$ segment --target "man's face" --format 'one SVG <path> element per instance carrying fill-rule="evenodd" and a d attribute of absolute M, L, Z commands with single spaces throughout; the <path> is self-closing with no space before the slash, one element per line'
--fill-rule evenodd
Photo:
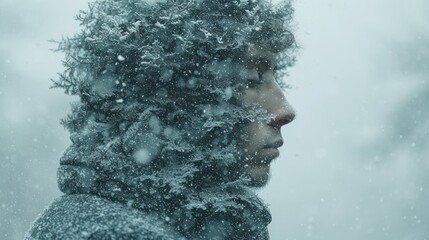
<path fill-rule="evenodd" d="M 251 122 L 244 124 L 240 138 L 243 151 L 242 167 L 245 175 L 251 179 L 250 185 L 256 187 L 262 187 L 267 183 L 269 176 L 269 172 L 270 162 L 279 156 L 279 152 L 278 148 L 283 145 L 283 140 L 280 129 L 283 125 L 287 124 L 293 120 L 295 116 L 294 111 L 287 101 L 282 90 L 276 82 L 274 78 L 275 57 L 273 53 L 257 47 L 253 47 L 249 51 L 246 58 L 246 68 L 245 73 L 248 80 L 248 85 L 244 90 L 238 99 L 239 103 L 243 106 L 254 106 L 268 112 L 274 116 L 271 120 L 264 122 Z"/>

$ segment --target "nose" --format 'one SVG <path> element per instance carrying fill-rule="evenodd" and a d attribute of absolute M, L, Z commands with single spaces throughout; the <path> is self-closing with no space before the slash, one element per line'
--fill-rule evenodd
<path fill-rule="evenodd" d="M 294 109 L 286 99 L 285 95 L 283 91 L 278 84 L 273 80 L 267 87 L 269 88 L 267 92 L 271 95 L 267 96 L 266 103 L 266 107 L 267 111 L 275 116 L 268 122 L 269 127 L 270 126 L 279 128 L 293 121 L 296 115 Z"/>

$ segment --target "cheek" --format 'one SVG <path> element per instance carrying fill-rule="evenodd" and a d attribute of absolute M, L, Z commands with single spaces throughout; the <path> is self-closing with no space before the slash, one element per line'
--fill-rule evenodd
<path fill-rule="evenodd" d="M 243 148 L 249 152 L 251 152 L 257 150 L 258 143 L 260 142 L 262 134 L 262 130 L 260 126 L 255 122 L 253 122 L 248 124 L 244 127 L 242 132 L 241 139 L 244 144 L 243 143 Z"/>
<path fill-rule="evenodd" d="M 249 106 L 260 103 L 259 99 L 259 95 L 257 90 L 255 89 L 247 89 L 243 91 L 243 93 L 239 96 L 238 101 L 241 106 Z"/>

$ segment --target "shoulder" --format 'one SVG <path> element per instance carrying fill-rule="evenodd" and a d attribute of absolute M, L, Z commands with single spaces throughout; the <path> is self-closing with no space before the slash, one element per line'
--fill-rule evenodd
<path fill-rule="evenodd" d="M 163 239 L 184 239 L 176 232 L 160 217 L 153 214 L 145 213 L 133 208 L 98 197 L 91 195 L 79 194 L 77 195 L 66 195 L 57 199 L 46 209 L 39 216 L 32 225 L 25 238 L 29 240 L 36 239 Z"/>

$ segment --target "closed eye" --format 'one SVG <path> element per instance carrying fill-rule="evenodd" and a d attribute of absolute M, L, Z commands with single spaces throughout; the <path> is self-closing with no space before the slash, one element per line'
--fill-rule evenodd
<path fill-rule="evenodd" d="M 247 81 L 247 88 L 255 88 L 264 83 L 263 74 L 262 72 L 258 71 L 258 77 L 256 78 L 248 78 Z"/>

